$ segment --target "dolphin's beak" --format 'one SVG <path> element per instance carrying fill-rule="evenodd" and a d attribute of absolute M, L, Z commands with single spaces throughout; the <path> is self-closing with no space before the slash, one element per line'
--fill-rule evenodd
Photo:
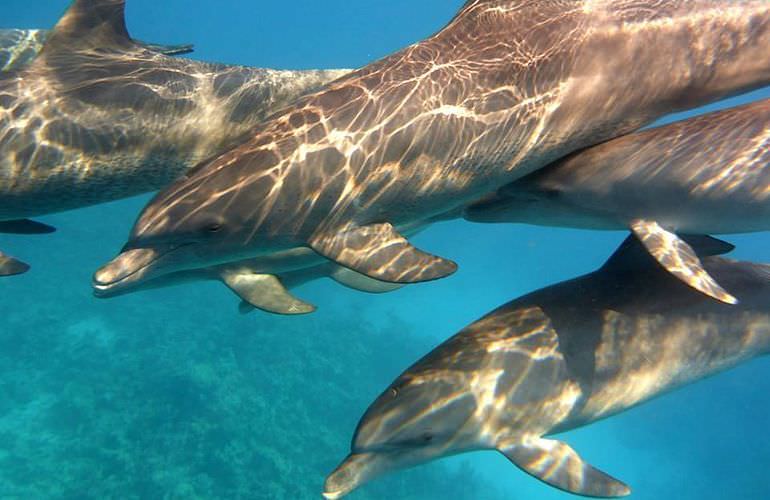
<path fill-rule="evenodd" d="M 108 297 L 116 295 L 146 279 L 155 266 L 153 266 L 157 261 L 178 247 L 169 246 L 164 248 L 137 248 L 124 251 L 117 257 L 97 271 L 93 277 L 94 294 L 98 297 Z"/>
<path fill-rule="evenodd" d="M 341 498 L 348 494 L 363 484 L 387 471 L 387 460 L 381 454 L 375 453 L 352 453 L 326 478 L 323 495 L 326 499 L 333 500 Z"/>

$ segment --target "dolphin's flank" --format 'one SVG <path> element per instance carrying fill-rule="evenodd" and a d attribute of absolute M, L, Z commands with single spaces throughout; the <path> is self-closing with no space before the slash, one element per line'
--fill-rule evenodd
<path fill-rule="evenodd" d="M 126 249 L 152 260 L 143 272 L 150 279 L 170 273 L 249 259 L 257 260 L 301 248 L 372 279 L 399 284 L 430 281 L 451 275 L 457 267 L 453 261 L 415 247 L 399 228 L 420 227 L 570 153 L 632 131 L 662 115 L 770 84 L 770 5 L 767 1 L 699 0 L 545 0 L 531 3 L 517 0 L 472 0 L 439 33 L 305 95 L 253 129 L 244 142 L 197 167 L 159 193 L 145 208 L 132 229 Z M 96 274 L 95 287 L 111 286 L 134 274 L 120 255 Z M 280 261 L 264 273 L 281 274 Z"/>
<path fill-rule="evenodd" d="M 356 429 L 349 455 L 326 480 L 324 496 L 331 499 L 339 498 L 380 475 L 450 455 L 479 450 L 498 450 L 520 469 L 554 487 L 579 495 L 598 497 L 618 497 L 631 493 L 629 487 L 586 462 L 566 443 L 550 436 L 614 415 L 664 393 L 767 353 L 770 348 L 770 266 L 715 257 L 733 246 L 701 235 L 684 237 L 707 269 L 740 303 L 731 306 L 696 291 L 659 266 L 634 235 L 629 237 L 601 269 L 588 275 L 546 288 L 503 305 L 446 341 L 399 376 L 369 407 Z"/>

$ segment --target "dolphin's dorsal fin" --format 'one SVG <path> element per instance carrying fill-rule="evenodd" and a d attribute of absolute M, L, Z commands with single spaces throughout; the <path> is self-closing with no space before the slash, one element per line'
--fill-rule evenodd
<path fill-rule="evenodd" d="M 636 236 L 632 232 L 622 243 L 602 267 L 601 271 L 637 270 L 644 267 L 657 265 L 655 260 Z M 706 235 L 680 235 L 680 238 L 690 245 L 698 257 L 704 257 L 727 254 L 735 248 L 731 243 Z"/>
<path fill-rule="evenodd" d="M 125 0 L 74 0 L 69 8 L 52 31 L 41 52 L 41 56 L 45 57 L 55 54 L 66 53 L 93 48 L 124 48 L 134 45 L 127 30 L 125 20 Z"/>

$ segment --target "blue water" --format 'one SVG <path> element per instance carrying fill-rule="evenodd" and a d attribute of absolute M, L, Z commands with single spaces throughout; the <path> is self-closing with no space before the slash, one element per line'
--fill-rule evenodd
<path fill-rule="evenodd" d="M 0 499 L 119 498 L 319 498 L 324 476 L 345 456 L 356 422 L 371 400 L 399 373 L 432 346 L 501 303 L 540 287 L 596 269 L 626 235 L 513 226 L 486 226 L 457 222 L 439 224 L 416 238 L 417 245 L 462 264 L 456 276 L 434 283 L 415 286 L 384 296 L 363 295 L 322 281 L 296 291 L 319 306 L 317 314 L 300 318 L 237 314 L 235 297 L 219 284 L 202 284 L 140 293 L 106 301 L 93 299 L 89 284 L 92 271 L 117 253 L 136 214 L 148 197 L 143 197 L 41 218 L 60 229 L 56 234 L 42 237 L 0 236 L 0 248 L 35 265 L 31 273 L 0 282 Z M 770 497 L 768 420 L 770 364 L 761 359 L 681 390 L 610 419 L 561 436 L 588 461 L 633 486 L 633 499 L 757 499 Z M 128 0 L 128 26 L 133 36 L 152 42 L 196 43 L 195 58 L 248 65 L 281 68 L 358 67 L 440 29 L 462 3 L 458 0 L 391 0 L 387 2 L 338 0 L 277 2 L 230 0 L 211 2 Z M 350 498 L 481 499 L 563 499 L 568 497 L 525 475 L 493 452 L 457 457 L 377 480 Z M 68 5 L 66 0 L 2 0 L 0 27 L 50 27 Z M 735 257 L 770 262 L 766 234 L 727 237 L 738 246 Z M 738 101 L 770 96 L 765 90 Z"/>

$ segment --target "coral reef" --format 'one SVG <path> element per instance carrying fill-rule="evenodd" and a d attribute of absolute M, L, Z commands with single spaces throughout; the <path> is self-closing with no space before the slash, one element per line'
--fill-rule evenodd
<path fill-rule="evenodd" d="M 0 304 L 3 326 L 0 335 L 0 498 L 71 499 L 221 499 L 250 498 L 283 499 L 320 498 L 324 477 L 348 451 L 351 433 L 366 406 L 403 367 L 429 348 L 429 342 L 409 334 L 407 328 L 392 318 L 370 323 L 358 312 L 346 317 L 275 319 L 266 315 L 235 316 L 230 308 L 219 308 L 215 319 L 203 308 L 170 321 L 161 304 L 146 301 L 141 314 L 103 314 L 111 309 L 83 308 L 75 316 L 65 303 L 27 303 L 23 310 Z M 438 463 L 382 478 L 351 496 L 355 499 L 473 499 L 498 497 L 492 486 L 474 476 L 470 466 L 454 468 Z"/>

